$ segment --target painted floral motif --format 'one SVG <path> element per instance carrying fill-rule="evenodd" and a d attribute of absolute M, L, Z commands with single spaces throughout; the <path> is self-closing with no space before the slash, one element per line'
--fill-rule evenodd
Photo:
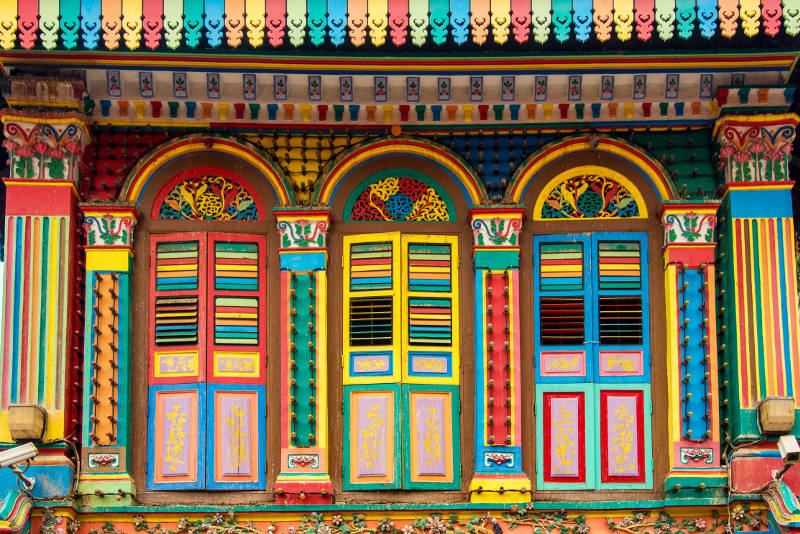
<path fill-rule="evenodd" d="M 367 428 L 361 430 L 363 439 L 359 456 L 359 461 L 366 467 L 372 467 L 379 458 L 378 454 L 380 450 L 382 433 L 385 423 L 380 414 L 380 405 L 376 404 L 370 409 L 366 410 Z"/>
<path fill-rule="evenodd" d="M 300 219 L 296 220 L 284 220 L 277 223 L 278 230 L 281 237 L 281 244 L 282 248 L 320 248 L 324 247 L 327 234 L 328 225 L 327 221 L 321 220 L 315 220 Z"/>
<path fill-rule="evenodd" d="M 680 447 L 680 460 L 682 464 L 687 464 L 690 462 L 704 462 L 709 465 L 713 463 L 713 449 L 709 448 L 689 447 Z"/>
<path fill-rule="evenodd" d="M 615 218 L 636 217 L 640 214 L 638 205 L 632 195 L 624 186 L 605 176 L 587 174 L 572 177 L 555 187 L 548 196 L 543 206 L 541 216 L 546 219 L 552 219 L 565 218 L 569 219 L 584 218 Z"/>
<path fill-rule="evenodd" d="M 556 431 L 554 436 L 555 450 L 558 461 L 553 464 L 554 469 L 559 472 L 566 473 L 572 473 L 575 453 L 573 436 L 576 434 L 575 422 L 572 413 L 566 407 L 562 406 L 560 410 L 555 416 L 553 422 L 553 427 Z"/>
<path fill-rule="evenodd" d="M 159 219 L 174 220 L 184 219 L 193 220 L 259 220 L 258 213 L 252 196 L 241 186 L 221 176 L 208 176 L 204 175 L 189 179 L 175 186 L 166 196 L 159 210 Z"/>
<path fill-rule="evenodd" d="M 234 404 L 230 406 L 231 416 L 225 418 L 225 422 L 228 427 L 229 437 L 229 453 L 227 461 L 229 466 L 235 468 L 244 465 L 249 458 L 247 447 L 247 442 L 248 436 L 246 430 L 246 410 Z"/>
<path fill-rule="evenodd" d="M 132 233 L 133 219 L 130 217 L 116 217 L 110 214 L 105 214 L 101 216 L 87 216 L 84 220 L 84 227 L 86 235 L 86 242 L 88 246 L 102 245 L 109 246 L 130 246 L 132 239 Z"/>
<path fill-rule="evenodd" d="M 576 371 L 578 368 L 578 356 L 570 358 L 565 357 L 553 358 L 548 361 L 546 367 L 546 371 L 554 371 L 567 372 Z"/>
<path fill-rule="evenodd" d="M 664 218 L 665 243 L 712 243 L 714 230 L 717 220 L 715 214 L 698 214 L 694 212 L 679 214 L 667 214 Z"/>
<path fill-rule="evenodd" d="M 518 235 L 523 222 L 518 218 L 508 218 L 495 217 L 487 219 L 474 219 L 472 225 L 474 240 L 475 244 L 479 246 L 516 246 L 518 243 Z"/>
<path fill-rule="evenodd" d="M 181 405 L 176 403 L 173 407 L 172 411 L 166 414 L 167 419 L 170 425 L 169 432 L 169 437 L 166 446 L 165 462 L 168 464 L 171 471 L 176 472 L 179 464 L 185 464 L 183 457 L 185 443 L 186 433 L 184 426 L 186 422 L 187 413 L 183 411 Z"/>
<path fill-rule="evenodd" d="M 636 360 L 623 356 L 611 356 L 606 359 L 606 371 L 615 370 L 620 370 L 626 372 L 633 372 L 637 370 Z"/>
<path fill-rule="evenodd" d="M 432 187 L 421 181 L 406 177 L 387 177 L 367 186 L 354 203 L 349 220 L 358 221 L 449 221 L 450 217 L 446 203 Z"/>
<path fill-rule="evenodd" d="M 425 425 L 425 433 L 423 439 L 423 444 L 427 457 L 425 464 L 429 466 L 434 465 L 440 461 L 442 457 L 442 451 L 440 427 L 440 423 L 436 407 L 428 407 L 426 415 L 424 419 Z"/>
<path fill-rule="evenodd" d="M 739 124 L 733 122 L 729 124 L 722 124 L 717 139 L 721 146 L 719 153 L 719 166 L 725 170 L 726 182 L 781 181 L 789 179 L 788 164 L 791 158 L 792 146 L 795 135 L 795 126 L 788 122 L 778 122 L 766 125 Z"/>
<path fill-rule="evenodd" d="M 634 422 L 634 415 L 629 411 L 628 406 L 624 404 L 617 408 L 614 413 L 619 423 L 611 427 L 616 433 L 611 442 L 611 448 L 614 454 L 611 469 L 613 473 L 618 474 L 634 470 L 632 455 L 634 435 L 632 429 Z"/>

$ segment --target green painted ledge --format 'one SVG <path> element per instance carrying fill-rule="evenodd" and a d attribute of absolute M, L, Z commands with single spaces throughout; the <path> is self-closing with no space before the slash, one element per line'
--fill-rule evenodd
<path fill-rule="evenodd" d="M 436 504 L 420 503 L 410 504 L 394 503 L 392 504 L 336 504 L 314 505 L 278 505 L 274 504 L 254 505 L 212 506 L 208 505 L 194 506 L 114 506 L 82 507 L 77 508 L 79 513 L 106 513 L 123 514 L 168 513 L 181 514 L 214 513 L 231 510 L 235 512 L 289 512 L 380 511 L 435 511 L 452 510 L 477 511 L 508 510 L 514 503 L 495 504 L 475 503 L 448 503 Z M 543 511 L 628 510 L 649 510 L 673 507 L 702 506 L 718 506 L 727 504 L 725 498 L 699 498 L 666 499 L 633 501 L 606 501 L 584 502 L 562 501 L 541 501 L 532 503 L 534 510 Z M 41 501 L 36 503 L 36 508 L 51 507 L 74 506 L 73 502 L 63 501 Z M 527 504 L 519 502 L 520 507 Z"/>

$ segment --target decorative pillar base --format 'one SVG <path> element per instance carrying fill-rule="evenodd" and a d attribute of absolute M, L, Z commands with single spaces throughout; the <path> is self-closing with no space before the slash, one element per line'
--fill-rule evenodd
<path fill-rule="evenodd" d="M 33 459 L 25 472 L 26 476 L 35 479 L 35 486 L 30 492 L 31 496 L 38 499 L 56 499 L 70 497 L 72 493 L 76 467 L 63 448 L 49 448 L 39 447 L 39 454 Z M 16 474 L 9 469 L 0 469 L 0 492 L 12 492 L 18 488 Z"/>
<path fill-rule="evenodd" d="M 297 480 L 291 476 L 279 475 L 275 487 L 275 504 L 333 504 L 333 488 L 328 474 L 321 474 L 312 478 L 305 478 L 302 480 Z"/>
<path fill-rule="evenodd" d="M 504 475 L 492 473 L 490 474 L 475 474 L 469 486 L 471 503 L 526 503 L 531 501 L 531 481 L 524 473 Z"/>
<path fill-rule="evenodd" d="M 78 492 L 82 497 L 82 505 L 86 507 L 115 507 L 130 506 L 135 504 L 135 486 L 133 478 L 128 473 L 99 473 L 95 474 L 83 473 L 78 480 Z"/>

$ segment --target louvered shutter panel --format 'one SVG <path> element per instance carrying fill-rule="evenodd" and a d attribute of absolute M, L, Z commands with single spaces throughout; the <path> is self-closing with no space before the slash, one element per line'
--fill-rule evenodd
<path fill-rule="evenodd" d="M 591 273 L 589 261 L 591 257 L 591 241 L 587 235 L 576 235 L 534 236 L 534 322 L 536 383 L 576 383 L 590 380 L 591 352 L 587 343 L 591 334 Z"/>
<path fill-rule="evenodd" d="M 152 235 L 150 248 L 149 345 L 148 489 L 202 489 L 205 485 L 205 419 L 206 415 L 205 348 L 206 243 L 204 234 L 195 233 Z"/>
<path fill-rule="evenodd" d="M 208 372 L 207 411 L 208 415 L 207 470 L 207 489 L 265 489 L 265 400 L 266 334 L 264 330 L 266 309 L 266 269 L 265 236 L 211 233 L 208 236 L 208 263 L 207 366 Z"/>
<path fill-rule="evenodd" d="M 400 381 L 400 344 L 401 340 L 400 305 L 401 283 L 400 241 L 399 234 L 364 234 L 355 236 L 345 236 L 343 262 L 344 269 L 343 358 L 344 384 L 396 383 Z"/>
<path fill-rule="evenodd" d="M 402 237 L 404 277 L 402 322 L 403 326 L 403 382 L 418 384 L 458 384 L 459 355 L 458 294 L 458 242 L 456 236 L 436 236 L 417 235 Z"/>

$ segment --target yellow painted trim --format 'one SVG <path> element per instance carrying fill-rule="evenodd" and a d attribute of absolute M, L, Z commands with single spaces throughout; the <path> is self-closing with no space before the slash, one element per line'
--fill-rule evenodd
<path fill-rule="evenodd" d="M 20 121 L 37 124 L 79 124 L 83 132 L 87 139 L 91 139 L 91 133 L 85 120 L 78 117 L 41 117 L 22 115 L 17 115 L 12 112 L 1 115 L 0 120 L 4 124 L 9 121 Z M 30 103 L 25 101 L 20 101 L 21 105 L 30 105 Z M 7 102 L 12 105 L 12 100 Z"/>
<path fill-rule="evenodd" d="M 213 360 L 214 366 L 213 375 L 219 377 L 233 377 L 256 378 L 260 378 L 260 368 L 259 366 L 261 353 L 256 351 L 255 352 L 247 351 L 213 351 Z M 253 363 L 254 372 L 236 371 L 223 371 L 219 370 L 218 362 L 221 357 L 233 357 L 246 358 Z M 172 373 L 163 376 L 176 376 Z"/>
<path fill-rule="evenodd" d="M 318 271 L 316 275 L 317 286 L 315 291 L 318 296 L 317 309 L 317 329 L 316 333 L 317 359 L 317 427 L 316 431 L 317 441 L 317 446 L 321 449 L 320 453 L 324 458 L 324 464 L 327 470 L 328 462 L 328 383 L 327 360 L 327 325 L 328 321 L 327 314 L 328 305 L 327 298 L 327 271 Z"/>
<path fill-rule="evenodd" d="M 548 182 L 544 187 L 536 200 L 533 211 L 533 219 L 539 221 L 551 219 L 544 219 L 541 215 L 543 206 L 551 191 L 563 182 L 577 175 L 584 174 L 595 174 L 608 177 L 625 187 L 631 193 L 639 208 L 640 215 L 628 218 L 633 219 L 643 219 L 648 217 L 648 211 L 644 200 L 639 190 L 630 180 L 620 173 L 607 167 L 592 165 L 585 165 L 572 168 L 559 174 Z M 585 220 L 587 219 L 557 219 L 560 221 L 566 221 Z"/>
<path fill-rule="evenodd" d="M 131 267 L 131 260 L 133 257 L 133 252 L 129 247 L 119 248 L 95 247 L 85 247 L 86 259 L 86 270 L 128 272 Z"/>
<path fill-rule="evenodd" d="M 781 114 L 740 115 L 727 115 L 716 122 L 712 133 L 712 137 L 716 137 L 719 127 L 724 124 L 741 124 L 745 123 L 750 124 L 754 123 L 766 125 L 773 124 L 785 121 L 789 121 L 800 122 L 800 116 L 794 113 L 785 113 Z"/>
<path fill-rule="evenodd" d="M 81 105 L 79 102 L 72 100 L 46 100 L 38 99 L 34 100 L 18 99 L 7 99 L 6 102 L 11 107 L 17 106 L 24 107 L 26 106 L 64 108 L 71 108 L 79 110 Z"/>
<path fill-rule="evenodd" d="M 524 475 L 519 477 L 477 478 L 472 479 L 469 486 L 471 503 L 522 503 L 531 501 L 531 493 L 521 493 L 520 490 L 531 490 L 532 486 L 531 481 Z M 483 492 L 479 494 L 476 490 L 481 487 Z M 603 515 L 608 515 L 606 511 Z M 502 493 L 499 491 L 503 489 Z"/>
<path fill-rule="evenodd" d="M 200 121 L 196 122 L 192 121 L 181 121 L 166 119 L 156 119 L 149 118 L 145 121 L 96 119 L 91 119 L 89 124 L 100 126 L 106 125 L 113 126 L 133 126 L 140 127 L 145 123 L 151 125 L 162 125 L 177 128 L 191 128 L 195 129 L 206 128 L 210 128 L 212 122 Z"/>
<path fill-rule="evenodd" d="M 666 327 L 667 376 L 668 398 L 674 400 L 669 403 L 668 420 L 668 437 L 670 446 L 668 450 L 669 464 L 670 469 L 675 469 L 675 456 L 672 444 L 682 440 L 681 431 L 681 404 L 678 400 L 680 396 L 680 381 L 677 372 L 680 367 L 676 319 L 677 310 L 675 301 L 679 296 L 676 280 L 677 269 L 676 265 L 668 265 L 664 274 L 666 302 Z"/>
<path fill-rule="evenodd" d="M 199 373 L 199 354 L 197 350 L 186 350 L 184 351 L 156 351 L 153 358 L 154 374 L 155 377 L 196 377 Z M 160 368 L 159 361 L 162 356 L 168 356 L 170 355 L 177 357 L 184 356 L 188 358 L 186 363 L 190 363 L 194 366 L 192 371 L 174 372 L 161 373 Z"/>
<path fill-rule="evenodd" d="M 39 187 L 37 186 L 52 187 L 69 187 L 77 198 L 79 194 L 76 186 L 73 182 L 65 180 L 50 180 L 28 179 L 5 179 L 4 182 L 7 185 L 28 186 Z"/>
<path fill-rule="evenodd" d="M 350 384 L 399 383 L 401 379 L 400 367 L 401 363 L 401 324 L 397 318 L 401 317 L 401 291 L 402 281 L 400 232 L 388 233 L 348 235 L 343 237 L 343 310 L 342 314 L 343 332 L 343 355 L 342 359 L 343 375 L 343 384 Z M 351 346 L 349 342 L 350 329 L 349 322 L 349 303 L 351 298 L 370 297 L 376 296 L 392 296 L 392 309 L 392 345 L 359 348 Z M 351 292 L 350 287 L 350 252 L 352 243 L 388 242 L 392 244 L 392 290 L 363 291 Z M 368 352 L 377 351 L 392 351 L 392 376 L 351 376 L 349 370 L 350 355 L 351 350 Z"/>

